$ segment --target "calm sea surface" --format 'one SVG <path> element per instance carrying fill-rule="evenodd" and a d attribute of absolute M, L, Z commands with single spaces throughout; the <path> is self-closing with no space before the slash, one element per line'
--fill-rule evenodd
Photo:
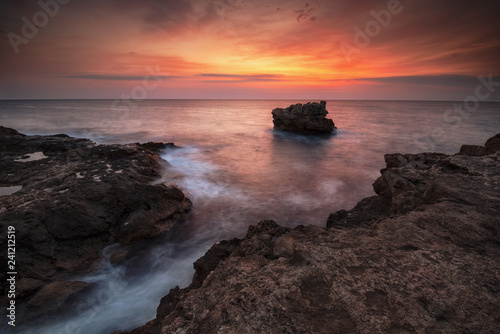
<path fill-rule="evenodd" d="M 338 129 L 332 137 L 310 137 L 273 131 L 271 111 L 275 108 L 306 101 L 250 100 L 149 100 L 128 105 L 110 100 L 29 100 L 25 101 L 0 101 L 0 125 L 14 128 L 25 134 L 48 134 L 65 133 L 73 136 L 89 138 L 99 143 L 124 143 L 154 141 L 173 142 L 183 149 L 163 153 L 163 157 L 172 164 L 159 182 L 175 183 L 192 199 L 194 207 L 185 224 L 122 267 L 113 267 L 105 263 L 101 272 L 90 277 L 78 277 L 74 279 L 97 283 L 101 288 L 74 317 L 44 328 L 31 329 L 30 333 L 107 333 L 117 329 L 126 330 L 143 324 L 154 317 L 160 298 L 176 285 L 187 286 L 193 275 L 192 263 L 218 240 L 244 236 L 248 226 L 264 219 L 272 219 L 281 224 L 291 227 L 301 224 L 325 225 L 329 214 L 340 209 L 350 209 L 362 198 L 374 195 L 372 184 L 384 166 L 384 153 L 412 153 L 433 151 L 451 154 L 457 152 L 463 143 L 481 144 L 500 131 L 500 103 L 483 103 L 477 111 L 459 114 L 452 112 L 455 102 L 347 101 L 328 101 L 327 108 Z M 103 256 L 108 256 L 112 249 L 107 249 Z"/>

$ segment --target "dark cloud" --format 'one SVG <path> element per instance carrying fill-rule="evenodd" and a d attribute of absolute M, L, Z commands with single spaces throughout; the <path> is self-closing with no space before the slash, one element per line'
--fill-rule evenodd
<path fill-rule="evenodd" d="M 133 17 L 140 17 L 145 31 L 164 30 L 176 30 L 184 28 L 192 21 L 193 11 L 192 2 L 197 0 L 96 0 L 89 0 L 81 1 L 73 0 L 64 6 L 71 6 L 74 11 L 79 11 L 84 15 L 91 13 L 95 13 L 104 14 L 109 13 L 114 15 L 118 14 L 123 15 L 124 20 L 129 20 Z"/>
<path fill-rule="evenodd" d="M 440 86 L 447 87 L 466 87 L 473 88 L 477 86 L 478 82 L 478 77 L 463 75 L 418 75 L 414 76 L 397 76 L 389 77 L 367 78 L 354 79 L 353 81 L 380 83 L 414 85 Z M 495 82 L 500 82 L 500 77 L 494 77 L 491 79 Z"/>
<path fill-rule="evenodd" d="M 0 23 L 3 29 L 7 31 L 12 31 L 17 33 L 20 29 L 22 25 L 21 17 L 25 16 L 31 18 L 34 13 L 41 8 L 37 5 L 37 1 L 31 0 L 20 0 L 18 1 L 0 1 Z"/>
<path fill-rule="evenodd" d="M 118 75 L 96 74 L 98 75 L 93 74 L 91 75 L 77 75 L 63 76 L 66 78 L 84 79 L 101 80 L 125 81 L 137 81 L 142 80 L 147 77 L 148 77 L 148 74 L 142 75 Z M 168 76 L 158 75 L 160 76 L 155 76 L 164 79 L 169 79 L 178 78 L 175 76 Z"/>
<path fill-rule="evenodd" d="M 189 19 L 192 14 L 193 9 L 189 1 L 169 0 L 152 0 L 146 2 L 149 13 L 146 14 L 145 19 L 146 24 L 156 28 L 161 28 L 169 30 L 178 28 L 179 25 L 184 26 L 184 23 L 189 22 Z"/>
<path fill-rule="evenodd" d="M 302 9 L 295 9 L 294 12 L 298 14 L 297 18 L 296 18 L 299 23 L 303 20 L 307 20 L 308 19 L 312 21 L 316 20 L 316 17 L 312 15 L 320 8 L 320 7 L 319 3 L 315 1 L 316 2 L 307 2 Z"/>
<path fill-rule="evenodd" d="M 225 74 L 204 73 L 202 73 L 198 75 L 200 76 L 215 77 L 235 78 L 253 78 L 258 77 L 277 78 L 281 77 L 284 75 L 268 74 L 261 74 L 245 75 Z"/>
<path fill-rule="evenodd" d="M 280 81 L 284 81 L 284 75 L 268 74 L 260 74 L 246 75 L 224 74 L 206 73 L 202 73 L 197 76 L 213 78 L 234 79 L 232 80 L 206 80 L 203 82 L 220 83 L 226 83 L 231 82 L 235 83 L 240 82 L 261 82 Z"/>

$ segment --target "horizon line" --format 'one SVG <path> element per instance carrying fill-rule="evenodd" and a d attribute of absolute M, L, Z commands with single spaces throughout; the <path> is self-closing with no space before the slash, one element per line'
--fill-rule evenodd
<path fill-rule="evenodd" d="M 448 100 L 426 99 L 353 99 L 328 99 L 322 98 L 318 99 L 310 98 L 238 98 L 166 98 L 160 98 L 154 99 L 143 99 L 141 102 L 146 101 L 158 101 L 175 100 L 188 101 L 192 100 L 207 101 L 214 101 L 218 100 L 225 101 L 294 101 L 299 100 L 322 101 L 367 101 L 390 102 L 463 102 L 463 100 Z M 9 101 L 83 101 L 96 101 L 121 100 L 118 98 L 14 98 L 10 99 L 0 99 L 0 102 Z M 486 100 L 484 101 L 480 101 L 480 103 L 500 103 L 500 100 Z"/>

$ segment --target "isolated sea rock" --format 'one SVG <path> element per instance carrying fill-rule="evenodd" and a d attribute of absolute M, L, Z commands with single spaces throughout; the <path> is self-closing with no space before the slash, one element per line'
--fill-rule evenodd
<path fill-rule="evenodd" d="M 25 314 L 18 314 L 19 324 L 46 315 L 55 315 L 90 288 L 82 282 L 67 282 L 77 275 L 89 273 L 98 269 L 101 263 L 101 253 L 104 247 L 117 243 L 123 246 L 128 246 L 139 240 L 158 237 L 182 221 L 184 213 L 190 209 L 191 203 L 178 188 L 151 183 L 160 177 L 159 171 L 167 162 L 161 159 L 157 151 L 174 145 L 158 143 L 120 145 L 98 145 L 89 140 L 70 137 L 66 135 L 38 136 L 27 136 L 9 128 L 0 127 L 0 187 L 23 186 L 20 190 L 9 195 L 0 196 L 0 226 L 3 232 L 10 226 L 15 227 L 16 245 L 16 268 L 18 268 L 16 302 L 20 311 L 25 306 Z M 2 261 L 0 277 L 2 281 L 2 302 L 6 301 L 5 285 L 6 261 Z M 6 232 L 0 236 L 0 244 L 7 245 Z M 7 246 L 1 252 L 7 260 Z"/>
<path fill-rule="evenodd" d="M 299 226 L 293 229 L 282 227 L 272 221 L 262 221 L 256 226 L 251 226 L 243 239 L 224 241 L 212 247 L 196 264 L 196 272 L 192 284 L 184 289 L 175 288 L 161 300 L 155 319 L 130 333 L 136 334 L 153 333 L 426 333 L 496 333 L 500 327 L 499 304 L 500 280 L 500 154 L 499 149 L 486 155 L 449 155 L 428 153 L 411 155 L 393 154 L 386 155 L 387 168 L 383 169 L 373 187 L 378 195 L 362 200 L 353 210 L 336 212 L 328 218 L 328 228 L 313 226 Z"/>
<path fill-rule="evenodd" d="M 308 134 L 319 134 L 332 133 L 335 128 L 334 122 L 330 119 L 325 118 L 328 113 L 326 109 L 326 101 L 321 101 L 320 103 L 312 102 L 305 104 L 296 104 L 286 108 L 277 108 L 272 111 L 274 128 L 279 130 L 293 132 Z"/>

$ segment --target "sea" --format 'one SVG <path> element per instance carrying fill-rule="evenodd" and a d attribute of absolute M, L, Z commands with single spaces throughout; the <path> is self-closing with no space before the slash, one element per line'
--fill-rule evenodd
<path fill-rule="evenodd" d="M 162 156 L 170 165 L 163 170 L 164 176 L 156 181 L 178 186 L 193 201 L 193 208 L 182 225 L 150 244 L 127 263 L 113 267 L 109 262 L 109 256 L 118 247 L 114 245 L 104 250 L 102 269 L 93 275 L 77 277 L 73 279 L 97 284 L 98 288 L 75 309 L 70 316 L 37 328 L 31 328 L 22 333 L 108 333 L 117 330 L 131 330 L 153 319 L 161 298 L 172 288 L 189 286 L 194 272 L 193 262 L 220 240 L 244 237 L 249 226 L 264 220 L 271 220 L 288 227 L 311 224 L 325 227 L 328 215 L 342 209 L 350 209 L 363 198 L 375 195 L 372 185 L 385 166 L 384 154 L 391 153 L 439 152 L 449 154 L 457 153 L 463 144 L 483 145 L 487 139 L 500 132 L 500 103 L 485 102 L 473 108 L 459 101 L 327 101 L 328 117 L 334 120 L 337 130 L 330 136 L 309 136 L 273 130 L 271 110 L 309 101 L 298 100 L 8 100 L 0 102 L 0 125 L 31 135 L 66 134 L 90 139 L 101 144 L 159 141 L 175 143 L 180 149 L 162 152 Z"/>

